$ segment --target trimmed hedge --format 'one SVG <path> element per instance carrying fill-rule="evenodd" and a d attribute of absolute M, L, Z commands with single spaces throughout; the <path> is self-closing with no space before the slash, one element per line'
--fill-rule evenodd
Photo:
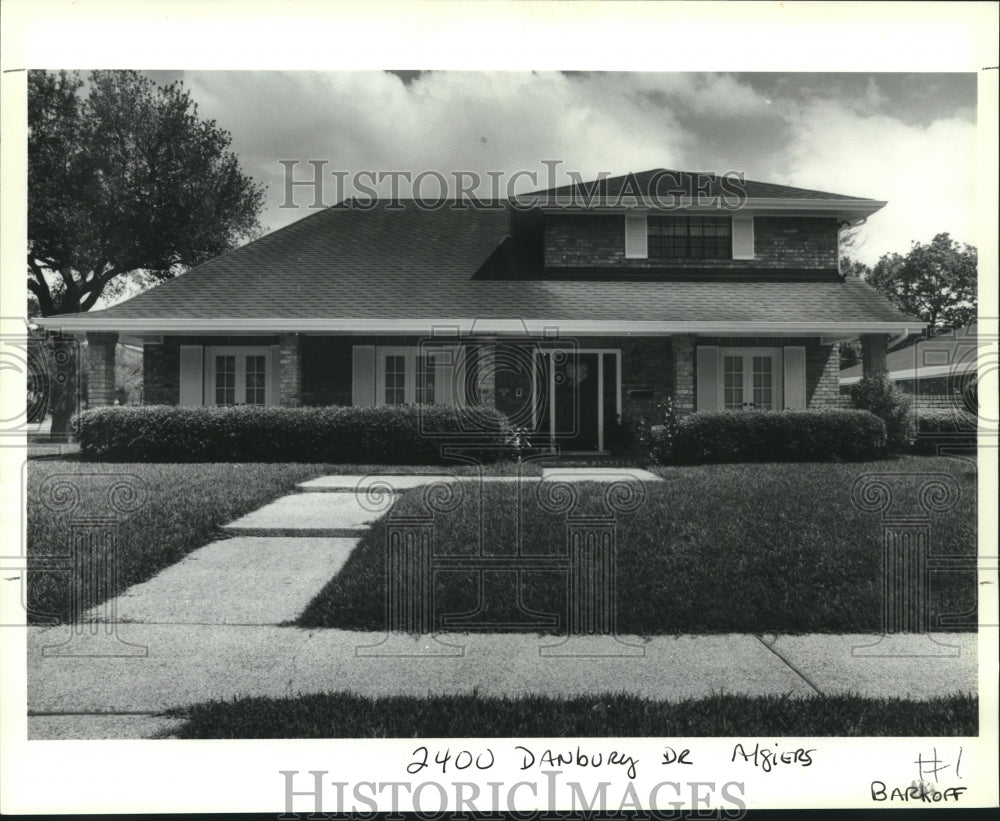
<path fill-rule="evenodd" d="M 515 457 L 508 420 L 500 411 L 479 407 L 460 409 L 448 406 L 390 406 L 375 408 L 335 407 L 209 407 L 146 406 L 140 407 L 101 407 L 85 411 L 76 418 L 76 430 L 83 457 L 89 460 L 149 462 L 296 462 L 438 464 L 455 461 L 442 454 L 443 446 L 461 447 L 461 452 L 488 461 Z"/>
<path fill-rule="evenodd" d="M 881 419 L 867 411 L 831 409 L 812 411 L 733 411 L 701 412 L 683 417 L 679 420 L 671 455 L 674 462 L 690 464 L 702 463 L 784 461 L 848 461 L 874 459 L 883 454 L 886 446 L 885 426 Z"/>
<path fill-rule="evenodd" d="M 978 421 L 976 416 L 962 407 L 952 409 L 920 409 L 917 413 L 917 436 L 914 446 L 915 453 L 936 454 L 939 446 L 959 447 L 964 449 L 976 446 Z"/>

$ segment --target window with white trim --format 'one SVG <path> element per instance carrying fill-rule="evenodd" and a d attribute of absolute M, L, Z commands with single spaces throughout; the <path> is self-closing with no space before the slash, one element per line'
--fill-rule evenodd
<path fill-rule="evenodd" d="M 451 387 L 456 351 L 449 349 L 427 349 L 415 347 L 388 347 L 378 346 L 376 356 L 376 405 L 427 404 L 452 404 Z"/>
<path fill-rule="evenodd" d="M 206 387 L 205 396 L 207 404 L 219 406 L 246 405 L 262 406 L 272 404 L 271 398 L 273 389 L 270 350 L 266 347 L 215 346 L 206 349 Z"/>
<path fill-rule="evenodd" d="M 723 348 L 720 352 L 721 366 L 719 370 L 721 408 L 727 410 L 774 410 L 782 408 L 781 360 L 781 350 L 776 348 Z"/>

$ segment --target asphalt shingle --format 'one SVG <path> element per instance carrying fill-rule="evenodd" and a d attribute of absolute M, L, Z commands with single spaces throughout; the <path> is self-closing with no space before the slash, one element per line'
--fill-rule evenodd
<path fill-rule="evenodd" d="M 80 317 L 98 329 L 104 319 L 333 319 L 514 318 L 519 319 L 657 321 L 798 321 L 913 322 L 861 280 L 832 278 L 828 281 L 704 281 L 696 271 L 686 281 L 642 280 L 620 281 L 591 277 L 574 279 L 494 279 L 475 276 L 510 234 L 509 210 L 446 207 L 428 211 L 409 202 L 396 209 L 381 204 L 369 210 L 346 207 L 326 208 L 118 305 Z"/>

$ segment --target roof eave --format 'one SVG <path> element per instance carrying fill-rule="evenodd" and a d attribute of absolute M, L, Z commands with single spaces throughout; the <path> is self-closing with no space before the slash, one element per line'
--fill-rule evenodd
<path fill-rule="evenodd" d="M 672 334 L 806 336 L 830 337 L 867 334 L 908 335 L 921 332 L 926 325 L 918 320 L 764 321 L 747 321 L 605 320 L 553 318 L 536 319 L 452 317 L 400 318 L 154 318 L 120 319 L 74 315 L 50 317 L 36 322 L 48 330 L 70 334 L 82 334 L 90 332 L 116 332 L 132 336 L 177 334 L 263 334 L 296 333 L 427 335 L 445 328 L 455 335 L 480 334 L 513 334 L 548 336 L 554 328 L 559 334 L 633 335 L 668 335 Z"/>
<path fill-rule="evenodd" d="M 751 198 L 741 201 L 729 201 L 724 197 L 711 198 L 703 203 L 688 197 L 679 197 L 674 200 L 630 197 L 587 204 L 579 198 L 561 197 L 546 201 L 539 201 L 536 206 L 546 213 L 633 213 L 671 211 L 702 211 L 707 212 L 730 211 L 748 215 L 774 215 L 795 214 L 838 217 L 847 221 L 867 218 L 887 205 L 887 201 L 860 199 L 780 198 Z M 525 208 L 530 201 L 521 200 L 520 206 Z"/>

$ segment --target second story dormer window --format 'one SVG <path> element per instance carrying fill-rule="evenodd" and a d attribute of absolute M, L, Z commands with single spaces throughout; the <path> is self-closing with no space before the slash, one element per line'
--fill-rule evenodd
<path fill-rule="evenodd" d="M 650 214 L 633 212 L 625 214 L 625 260 L 656 260 L 661 263 L 674 262 L 682 263 L 686 260 L 755 260 L 754 237 L 754 216 L 745 214 L 727 216 L 688 214 Z"/>
<path fill-rule="evenodd" d="M 730 217 L 672 216 L 649 216 L 647 220 L 648 240 L 648 257 L 656 259 L 732 259 L 732 225 Z"/>

